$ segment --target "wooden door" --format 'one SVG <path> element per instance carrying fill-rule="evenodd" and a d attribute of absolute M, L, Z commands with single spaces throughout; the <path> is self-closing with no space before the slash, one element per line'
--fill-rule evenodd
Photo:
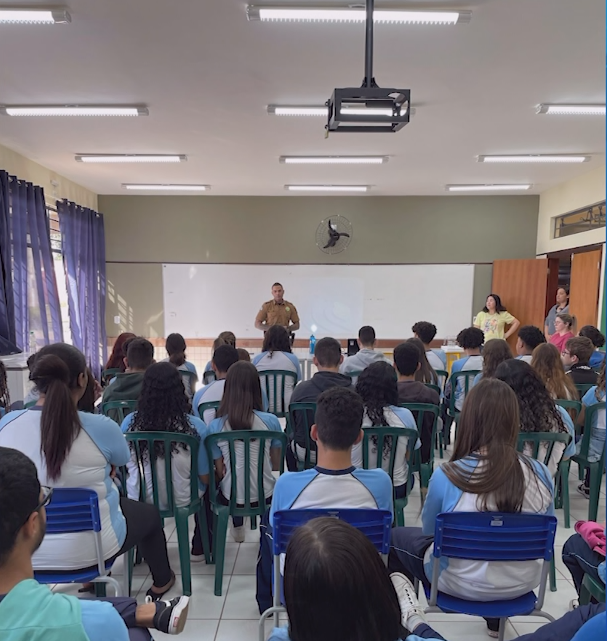
<path fill-rule="evenodd" d="M 519 260 L 498 260 L 493 263 L 492 291 L 500 296 L 503 304 L 511 314 L 519 320 L 522 325 L 534 325 L 542 329 L 544 325 L 549 271 L 549 259 L 521 259 Z M 516 342 L 516 333 L 508 341 L 514 353 Z"/>
<path fill-rule="evenodd" d="M 601 265 L 601 248 L 593 251 L 572 254 L 571 261 L 570 300 L 569 313 L 575 317 L 578 330 L 585 325 L 592 325 L 597 326 L 598 318 L 599 288 Z"/>

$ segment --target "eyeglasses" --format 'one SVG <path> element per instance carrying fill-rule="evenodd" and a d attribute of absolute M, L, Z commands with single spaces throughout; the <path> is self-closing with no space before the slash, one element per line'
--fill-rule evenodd
<path fill-rule="evenodd" d="M 28 515 L 24 521 L 23 525 L 25 524 L 33 513 L 38 511 L 45 507 L 51 502 L 53 493 L 53 488 L 46 486 L 41 486 L 42 498 L 38 504 Z"/>
<path fill-rule="evenodd" d="M 563 356 L 571 356 L 570 352 L 566 351 L 562 351 L 561 354 Z"/>

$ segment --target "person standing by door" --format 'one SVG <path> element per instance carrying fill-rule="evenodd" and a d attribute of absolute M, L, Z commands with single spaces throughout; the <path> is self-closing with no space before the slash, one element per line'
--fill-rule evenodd
<path fill-rule="evenodd" d="M 569 313 L 569 291 L 564 287 L 558 287 L 556 294 L 556 304 L 550 309 L 546 318 L 544 331 L 547 341 L 549 341 L 551 336 L 556 332 L 555 325 L 555 320 L 558 313 Z"/>

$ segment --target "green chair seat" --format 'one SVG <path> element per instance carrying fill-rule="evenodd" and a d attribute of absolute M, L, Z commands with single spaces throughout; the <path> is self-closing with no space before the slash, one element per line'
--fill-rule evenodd
<path fill-rule="evenodd" d="M 287 419 L 287 425 L 286 432 L 291 446 L 295 447 L 293 444 L 295 440 L 295 428 L 298 419 L 303 422 L 303 430 L 305 441 L 305 457 L 303 462 L 299 460 L 294 449 L 294 456 L 298 462 L 298 470 L 301 471 L 305 469 L 309 469 L 315 467 L 316 461 L 312 462 L 312 453 L 314 453 L 314 460 L 316 456 L 316 451 L 313 447 L 313 442 L 310 435 L 310 429 L 314 422 L 316 410 L 316 403 L 291 403 L 289 407 L 289 415 Z"/>

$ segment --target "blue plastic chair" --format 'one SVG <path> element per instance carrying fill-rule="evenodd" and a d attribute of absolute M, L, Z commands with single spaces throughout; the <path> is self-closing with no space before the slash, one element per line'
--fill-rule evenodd
<path fill-rule="evenodd" d="M 97 493 L 93 490 L 81 488 L 54 488 L 52 500 L 46 507 L 46 534 L 62 534 L 82 532 L 91 532 L 95 545 L 97 557 L 97 567 L 90 569 L 65 570 L 34 572 L 34 578 L 40 583 L 46 584 L 81 583 L 88 582 L 110 584 L 114 589 L 117 597 L 122 596 L 123 589 L 115 578 L 107 575 L 115 560 L 105 560 L 102 546 L 101 527 L 101 520 Z M 125 566 L 125 584 L 128 579 L 128 572 Z M 128 587 L 123 593 L 128 594 Z"/>
<path fill-rule="evenodd" d="M 425 612 L 445 612 L 500 619 L 499 641 L 503 641 L 507 618 L 514 616 L 539 616 L 555 621 L 551 615 L 541 610 L 544 602 L 547 579 L 552 558 L 557 524 L 557 518 L 553 516 L 532 514 L 517 514 L 486 512 L 452 512 L 437 515 L 435 529 L 431 589 L 425 589 L 429 605 Z M 489 561 L 513 563 L 519 561 L 543 560 L 538 596 L 532 591 L 514 599 L 485 602 L 472 601 L 438 592 L 438 586 L 440 569 L 448 558 L 480 561 Z"/>
<path fill-rule="evenodd" d="M 287 611 L 281 604 L 281 594 L 282 582 L 280 556 L 286 552 L 289 541 L 295 529 L 313 519 L 321 517 L 332 517 L 345 521 L 363 533 L 371 542 L 386 562 L 390 547 L 392 515 L 388 510 L 364 509 L 293 509 L 277 511 L 274 515 L 272 532 L 273 540 L 273 607 L 269 608 L 261 615 L 259 623 L 259 641 L 265 641 L 265 620 L 270 616 L 274 617 L 275 628 L 279 626 L 279 613 Z"/>

